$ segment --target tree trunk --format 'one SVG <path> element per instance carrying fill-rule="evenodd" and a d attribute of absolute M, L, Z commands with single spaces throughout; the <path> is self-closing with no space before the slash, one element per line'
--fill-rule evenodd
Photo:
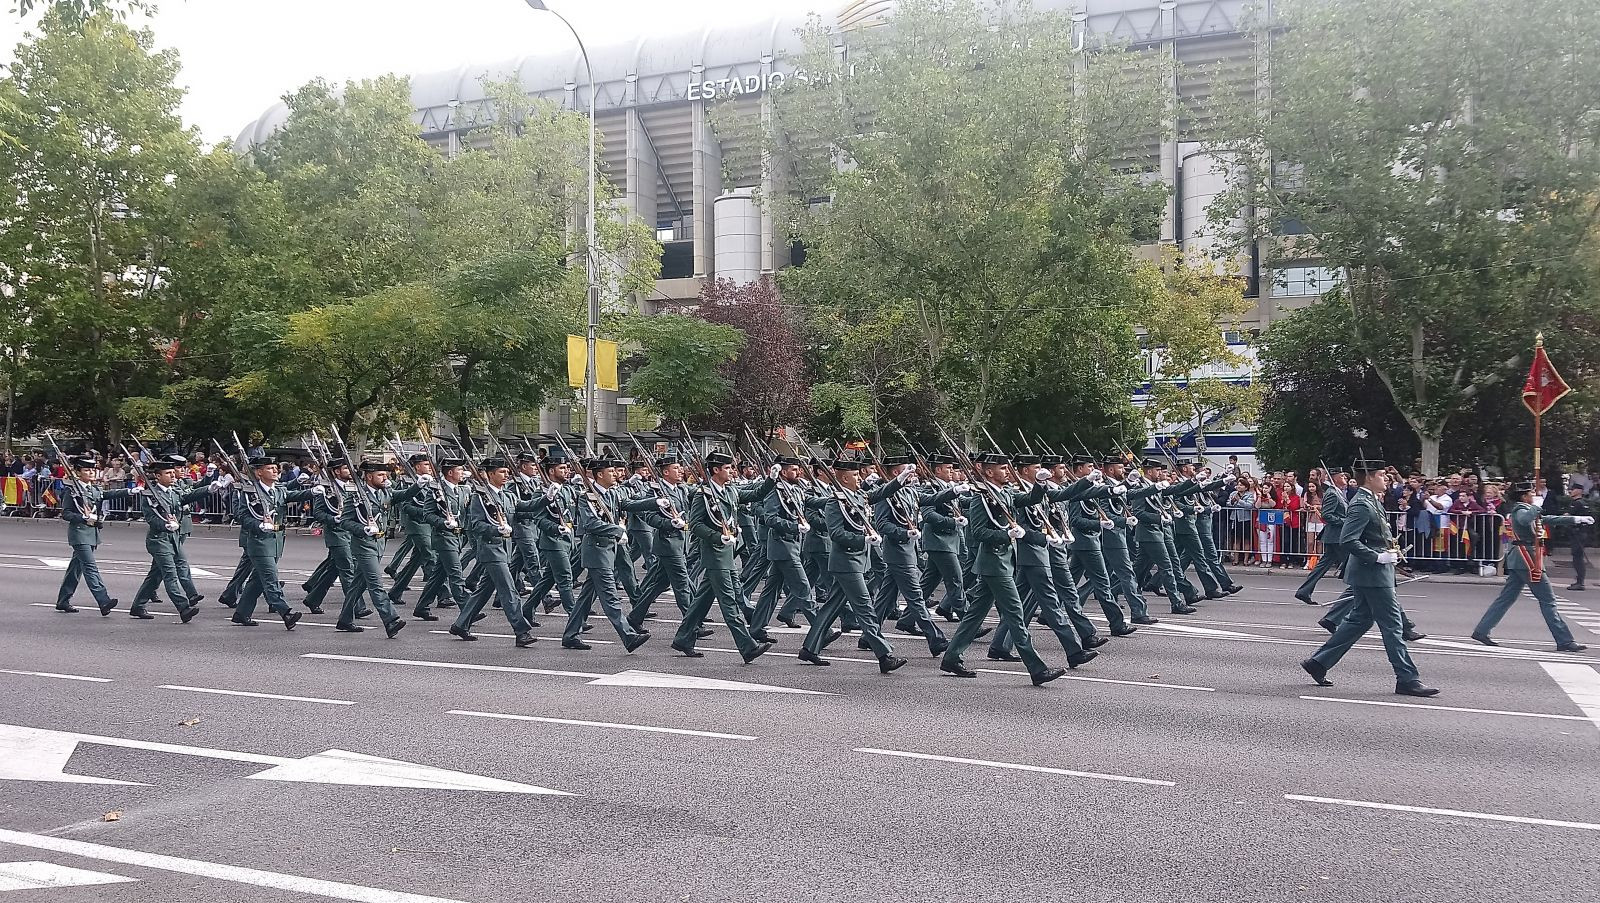
<path fill-rule="evenodd" d="M 1430 435 L 1418 430 L 1421 452 L 1421 468 L 1425 476 L 1439 476 L 1439 470 L 1440 447 L 1442 440 L 1442 429 L 1438 434 Z"/>

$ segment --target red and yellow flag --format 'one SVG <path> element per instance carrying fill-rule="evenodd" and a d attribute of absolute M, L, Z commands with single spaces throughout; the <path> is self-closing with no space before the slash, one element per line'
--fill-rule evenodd
<path fill-rule="evenodd" d="M 1535 417 L 1542 416 L 1572 390 L 1556 370 L 1545 351 L 1542 334 L 1537 337 L 1533 361 L 1522 392 L 1522 402 Z"/>

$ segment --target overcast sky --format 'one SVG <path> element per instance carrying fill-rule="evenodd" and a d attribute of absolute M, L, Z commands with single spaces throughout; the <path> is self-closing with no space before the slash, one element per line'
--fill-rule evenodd
<path fill-rule="evenodd" d="M 523 0 L 159 0 L 159 11 L 150 23 L 160 45 L 177 49 L 184 65 L 180 81 L 188 90 L 181 112 L 211 142 L 229 140 L 282 96 L 315 76 L 340 81 L 391 72 L 415 74 L 447 69 L 469 62 L 493 62 L 521 54 L 570 47 L 571 37 L 553 16 L 529 9 Z M 704 23 L 749 21 L 777 12 L 836 9 L 844 0 L 550 0 L 573 24 L 591 47 L 647 35 L 688 31 Z M 8 62 L 28 23 L 20 23 L 6 3 L 0 7 L 0 62 Z"/>

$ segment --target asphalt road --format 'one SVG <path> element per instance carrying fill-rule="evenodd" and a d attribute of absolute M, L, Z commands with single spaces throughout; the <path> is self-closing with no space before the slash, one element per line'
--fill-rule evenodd
<path fill-rule="evenodd" d="M 308 617 L 297 630 L 232 628 L 214 600 L 238 553 L 226 534 L 195 536 L 189 551 L 209 598 L 194 624 L 99 616 L 81 589 L 76 616 L 51 610 L 66 551 L 61 523 L 0 520 L 0 901 L 232 901 L 338 899 L 420 903 L 425 897 L 464 901 L 1025 900 L 1206 901 L 1594 901 L 1600 892 L 1600 656 L 1556 654 L 1531 599 L 1520 602 L 1496 633 L 1507 647 L 1490 651 L 1466 639 L 1494 586 L 1409 582 L 1401 600 L 1431 638 L 1412 647 L 1425 681 L 1444 690 L 1435 700 L 1399 698 L 1375 634 L 1347 656 L 1327 689 L 1314 687 L 1296 665 L 1324 636 L 1286 578 L 1241 571 L 1247 592 L 1110 643 L 1097 661 L 1044 688 L 1032 688 L 1020 666 L 969 655 L 979 680 L 944 677 L 917 638 L 890 635 L 910 665 L 886 677 L 846 639 L 826 670 L 798 664 L 799 637 L 786 631 L 775 653 L 743 667 L 719 629 L 699 661 L 673 655 L 664 631 L 632 656 L 610 643 L 586 653 L 559 649 L 557 618 L 547 618 L 532 649 L 515 649 L 497 612 L 480 625 L 485 641 L 467 645 L 415 621 L 397 638 L 334 632 L 332 616 Z M 100 554 L 113 593 L 127 600 L 146 567 L 140 532 L 112 529 Z M 291 595 L 321 555 L 320 540 L 294 536 L 284 567 Z M 1578 638 L 1600 648 L 1600 600 L 1568 606 Z M 1065 659 L 1052 637 L 1034 631 L 1052 663 Z M 740 683 L 673 686 L 676 678 Z M 478 788 L 475 777 L 515 783 Z"/>

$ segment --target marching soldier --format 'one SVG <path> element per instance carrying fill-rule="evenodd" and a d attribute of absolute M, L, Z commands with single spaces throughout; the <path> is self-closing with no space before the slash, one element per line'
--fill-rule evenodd
<path fill-rule="evenodd" d="M 184 594 L 170 598 L 176 607 L 182 600 L 194 605 L 205 598 L 194 583 L 191 568 L 182 548 L 193 531 L 193 512 L 195 503 L 204 498 L 225 491 L 232 482 L 229 477 L 220 477 L 214 473 L 198 481 L 190 481 L 181 474 L 188 463 L 182 455 L 173 454 L 160 457 L 148 470 L 159 478 L 160 467 L 169 467 L 174 478 L 170 488 L 178 497 L 177 511 L 179 527 L 175 537 L 177 552 L 175 556 L 178 585 Z M 156 600 L 156 591 L 166 580 L 153 558 L 151 567 L 134 596 L 130 613 L 134 610 L 142 611 L 149 602 Z"/>
<path fill-rule="evenodd" d="M 640 518 L 629 517 L 627 521 L 628 539 L 627 548 L 631 561 L 638 562 L 646 572 L 653 566 L 655 557 L 654 547 L 655 529 Z M 655 474 L 650 462 L 641 458 L 630 461 L 629 468 L 631 473 L 625 484 L 635 499 L 655 498 L 650 484 Z M 637 596 L 637 586 L 631 594 Z M 632 564 L 627 569 L 632 574 Z"/>
<path fill-rule="evenodd" d="M 1134 481 L 1126 472 L 1127 465 L 1119 456 L 1108 456 L 1102 462 L 1103 472 L 1108 482 L 1125 487 L 1123 493 L 1113 495 L 1104 502 L 1113 522 L 1113 529 L 1102 533 L 1102 554 L 1106 564 L 1114 596 L 1119 596 L 1127 602 L 1131 623 L 1143 626 L 1159 623 L 1158 619 L 1150 616 L 1129 550 L 1134 547 L 1139 526 L 1133 507 L 1160 490 L 1157 484 L 1147 481 Z"/>
<path fill-rule="evenodd" d="M 1519 596 L 1525 586 L 1535 598 L 1558 651 L 1574 653 L 1584 651 L 1587 647 L 1577 642 L 1556 608 L 1552 589 L 1544 568 L 1544 541 L 1547 536 L 1545 526 L 1586 526 L 1594 524 L 1595 518 L 1588 515 L 1543 517 L 1541 508 L 1532 502 L 1536 486 L 1532 481 L 1515 484 L 1511 492 L 1512 506 L 1505 516 L 1513 534 L 1507 552 L 1507 581 L 1471 633 L 1473 640 L 1488 646 L 1498 646 L 1490 634 Z"/>
<path fill-rule="evenodd" d="M 1072 463 L 1072 476 L 1079 479 L 1088 478 L 1102 485 L 1106 494 L 1099 497 L 1082 497 L 1068 504 L 1068 524 L 1072 529 L 1071 554 L 1072 558 L 1071 573 L 1074 580 L 1081 578 L 1086 581 L 1086 591 L 1094 595 L 1107 619 L 1109 629 L 1114 636 L 1127 636 L 1136 631 L 1115 598 L 1105 556 L 1104 542 L 1111 533 L 1121 540 L 1120 526 L 1114 522 L 1107 506 L 1118 496 L 1126 494 L 1126 486 L 1116 481 L 1105 481 L 1101 471 L 1093 467 L 1093 459 L 1078 456 Z M 1074 618 L 1074 624 L 1078 626 L 1080 638 L 1084 638 L 1084 627 Z M 1095 635 L 1091 624 L 1088 636 Z"/>
<path fill-rule="evenodd" d="M 1322 535 L 1322 550 L 1318 563 L 1294 594 L 1295 598 L 1309 605 L 1316 605 L 1312 595 L 1317 585 L 1330 571 L 1343 568 L 1348 555 L 1339 540 L 1348 505 L 1344 494 L 1348 476 L 1342 471 L 1336 471 L 1328 474 L 1323 486 L 1319 510 L 1323 526 Z"/>
<path fill-rule="evenodd" d="M 510 569 L 513 529 L 511 521 L 520 503 L 516 491 L 509 488 L 512 462 L 503 458 L 489 458 L 482 463 L 483 484 L 474 486 L 466 511 L 466 531 L 472 538 L 484 581 L 462 606 L 448 633 L 466 641 L 474 641 L 478 638 L 470 631 L 493 590 L 513 632 L 515 647 L 530 647 L 535 641 Z M 530 500 L 526 505 L 530 511 L 535 503 Z"/>
<path fill-rule="evenodd" d="M 350 549 L 350 536 L 343 527 L 342 518 L 346 494 L 355 489 L 350 461 L 344 457 L 328 459 L 323 472 L 323 479 L 312 484 L 311 516 L 321 528 L 326 554 L 324 560 L 302 588 L 307 592 L 301 603 L 313 614 L 323 614 L 322 602 L 336 579 L 347 599 L 355 576 Z"/>
<path fill-rule="evenodd" d="M 166 458 L 151 462 L 146 471 L 151 478 L 141 494 L 142 515 L 148 526 L 145 546 L 152 559 L 152 571 L 165 586 L 169 596 L 179 612 L 182 623 L 188 624 L 199 611 L 198 598 L 183 586 L 182 577 L 189 570 L 181 542 L 181 510 L 192 497 L 210 493 L 208 488 L 192 489 L 189 494 L 180 493 L 176 485 L 178 468 L 183 465 Z M 156 599 L 154 586 L 146 593 L 142 585 L 130 608 L 130 616 L 140 619 L 154 619 L 145 609 L 147 602 Z"/>
<path fill-rule="evenodd" d="M 1222 599 L 1228 595 L 1214 575 L 1211 565 L 1200 543 L 1199 521 L 1203 519 L 1209 524 L 1211 517 L 1210 508 L 1197 500 L 1201 497 L 1209 498 L 1211 493 L 1224 484 L 1225 479 L 1211 480 L 1209 470 L 1197 471 L 1194 461 L 1178 462 L 1178 475 L 1184 478 L 1184 484 L 1174 488 L 1171 497 L 1173 543 L 1177 554 L 1172 560 L 1177 576 L 1181 579 L 1188 568 L 1193 566 L 1206 600 Z"/>
<path fill-rule="evenodd" d="M 1234 582 L 1222 563 L 1222 556 L 1215 540 L 1215 514 L 1222 509 L 1214 497 L 1209 494 L 1196 497 L 1196 530 L 1201 552 L 1201 563 L 1208 567 L 1221 592 L 1227 595 L 1234 595 L 1243 590 L 1242 586 Z M 1236 474 L 1225 474 L 1221 484 L 1225 486 L 1237 480 Z M 1208 466 L 1207 475 L 1211 474 Z"/>
<path fill-rule="evenodd" d="M 512 520 L 514 553 L 512 571 L 515 582 L 529 590 L 541 581 L 541 558 L 538 547 L 538 531 L 535 509 L 543 506 L 538 458 L 535 454 L 524 452 L 516 454 L 511 491 L 515 492 L 518 502 Z M 531 616 L 525 620 L 532 622 Z"/>
<path fill-rule="evenodd" d="M 425 491 L 426 483 L 417 482 L 398 492 L 389 486 L 389 467 L 381 462 L 364 461 L 360 466 L 361 483 L 344 496 L 341 524 L 351 538 L 350 548 L 355 577 L 346 594 L 338 620 L 340 629 L 358 633 L 363 629 L 353 621 L 364 596 L 371 600 L 372 608 L 379 614 L 388 637 L 393 639 L 407 623 L 398 616 L 391 598 L 382 586 L 380 570 L 391 512 Z"/>
<path fill-rule="evenodd" d="M 585 463 L 591 474 L 576 505 L 577 517 L 576 528 L 580 541 L 580 561 L 587 574 L 587 587 L 570 613 L 563 635 L 562 648 L 585 651 L 593 648 L 580 637 L 594 603 L 598 601 L 605 615 L 616 631 L 625 649 L 630 653 L 644 644 L 650 637 L 650 632 L 631 626 L 622 612 L 616 571 L 619 566 L 632 568 L 625 550 L 626 530 L 619 516 L 623 493 L 616 486 L 622 461 L 602 458 Z"/>
<path fill-rule="evenodd" d="M 419 504 L 414 499 L 411 511 L 429 526 L 436 567 L 415 606 L 412 616 L 425 621 L 436 621 L 439 617 L 432 614 L 431 609 L 436 602 L 439 608 L 455 607 L 465 602 L 468 594 L 465 587 L 462 557 L 465 539 L 465 511 L 470 491 L 464 484 L 466 460 L 457 458 L 445 458 L 439 461 L 443 479 L 437 483 L 433 504 Z"/>
<path fill-rule="evenodd" d="M 770 478 L 743 490 L 731 484 L 733 458 L 719 452 L 712 452 L 703 459 L 708 480 L 691 493 L 688 523 L 696 540 L 704 574 L 670 647 L 688 657 L 703 657 L 693 646 L 714 600 L 718 606 L 723 620 L 744 662 L 748 664 L 771 649 L 773 642 L 758 642 L 752 636 L 739 595 L 738 574 L 735 565 L 735 551 L 743 531 L 739 524 L 739 505 L 761 502 L 774 487 L 775 481 Z"/>
<path fill-rule="evenodd" d="M 955 482 L 954 458 L 943 455 L 933 455 L 927 459 L 932 470 L 927 487 L 919 496 L 918 503 L 923 509 L 921 517 L 924 528 L 921 543 L 929 565 L 923 572 L 922 592 L 925 602 L 932 599 L 932 591 L 940 585 L 944 585 L 944 595 L 935 611 L 948 621 L 955 622 L 965 607 L 964 585 L 965 577 L 960 561 L 961 540 L 967 521 L 958 508 L 958 498 L 971 490 L 965 483 Z M 945 491 L 959 486 L 961 490 L 956 496 L 946 496 Z"/>
<path fill-rule="evenodd" d="M 634 520 L 653 529 L 653 562 L 648 566 L 627 618 L 637 630 L 651 615 L 650 608 L 662 592 L 670 588 L 680 612 L 686 610 L 693 596 L 688 563 L 688 523 L 686 513 L 689 507 L 688 487 L 683 483 L 683 467 L 677 456 L 668 454 L 655 459 L 653 468 L 660 480 L 646 487 L 647 492 L 624 505 L 634 516 Z M 665 508 L 659 505 L 660 499 L 669 502 Z"/>
<path fill-rule="evenodd" d="M 1346 579 L 1354 598 L 1353 611 L 1340 622 L 1334 635 L 1301 666 L 1319 686 L 1332 686 L 1325 675 L 1374 624 L 1378 626 L 1390 664 L 1396 674 L 1396 694 L 1431 698 L 1440 691 L 1422 684 L 1418 670 L 1410 658 L 1403 636 L 1403 615 L 1395 594 L 1394 568 L 1400 554 L 1377 494 L 1384 491 L 1384 462 L 1376 460 L 1358 460 L 1353 467 L 1361 487 L 1350 502 L 1339 540 L 1347 552 Z"/>
<path fill-rule="evenodd" d="M 876 655 L 881 673 L 890 673 L 904 665 L 906 660 L 894 655 L 892 648 L 881 632 L 880 621 L 874 610 L 866 579 L 869 562 L 869 547 L 883 541 L 871 523 L 871 497 L 859 491 L 861 463 L 837 458 L 832 464 L 831 484 L 833 491 L 824 510 L 829 540 L 828 571 L 832 580 L 831 592 L 809 629 L 804 646 L 798 657 L 801 662 L 823 667 L 831 664 L 820 654 L 839 634 L 831 629 L 846 607 L 853 611 L 863 640 Z"/>
<path fill-rule="evenodd" d="M 810 529 L 804 533 L 800 545 L 802 565 L 813 596 L 813 613 L 810 620 L 814 623 L 822 605 L 832 596 L 833 582 L 827 566 L 831 555 L 825 511 L 833 497 L 825 488 L 830 465 L 819 459 L 812 459 L 808 464 L 812 481 L 803 501 L 806 520 Z M 798 622 L 782 620 L 780 614 L 780 621 L 790 628 L 798 628 Z M 844 623 L 853 625 L 853 616 Z"/>
<path fill-rule="evenodd" d="M 1024 663 L 1036 687 L 1065 675 L 1065 669 L 1048 667 L 1035 650 L 1023 617 L 1023 610 L 1015 579 L 1014 553 L 1016 541 L 1026 536 L 1026 530 L 1016 522 L 1012 512 L 1017 505 L 1034 504 L 1045 496 L 1042 484 L 1018 500 L 1010 490 L 1011 470 L 1009 459 L 997 452 L 985 455 L 977 465 L 981 472 L 973 475 L 980 483 L 965 505 L 969 543 L 974 550 L 974 572 L 979 577 L 957 629 L 941 661 L 940 671 L 964 678 L 975 678 L 977 674 L 963 666 L 962 656 L 984 629 L 983 623 L 991 608 L 997 608 L 1002 625 L 1011 635 L 1018 656 Z"/>
<path fill-rule="evenodd" d="M 902 632 L 925 637 L 931 656 L 941 656 L 948 644 L 943 633 L 931 617 L 922 594 L 922 580 L 917 549 L 922 537 L 919 500 L 913 487 L 919 482 L 913 460 L 908 455 L 884 458 L 885 482 L 878 492 L 869 494 L 872 506 L 874 528 L 883 539 L 878 545 L 885 570 L 875 602 L 875 612 L 881 623 L 895 607 L 897 595 L 905 600 L 904 612 L 894 624 Z M 934 498 L 934 503 L 952 500 L 959 494 L 954 490 L 946 490 L 943 498 Z"/>
<path fill-rule="evenodd" d="M 1166 592 L 1174 614 L 1194 614 L 1197 610 L 1187 600 L 1198 597 L 1191 588 L 1187 596 L 1179 587 L 1178 576 L 1171 552 L 1173 514 L 1169 504 L 1169 493 L 1173 487 L 1167 480 L 1165 464 L 1153 459 L 1145 459 L 1144 466 L 1146 481 L 1155 485 L 1158 491 L 1142 497 L 1134 505 L 1134 513 L 1138 520 L 1135 536 L 1138 542 L 1142 561 L 1138 572 L 1139 584 L 1143 587 L 1153 568 L 1156 584 Z"/>
<path fill-rule="evenodd" d="M 411 582 L 420 571 L 425 586 L 433 581 L 437 566 L 437 560 L 433 540 L 433 527 L 422 515 L 423 509 L 439 507 L 440 493 L 435 489 L 436 478 L 431 457 L 425 451 L 409 455 L 408 462 L 415 473 L 417 484 L 426 488 L 404 502 L 396 502 L 396 512 L 404 537 L 399 549 L 390 561 L 389 570 L 394 581 L 389 592 L 390 601 L 398 608 L 403 607 L 405 594 Z"/>
<path fill-rule="evenodd" d="M 541 465 L 546 479 L 543 491 L 544 506 L 534 505 L 533 512 L 538 532 L 538 548 L 544 571 L 525 602 L 524 618 L 532 621 L 535 607 L 554 589 L 558 594 L 559 603 L 569 615 L 578 607 L 574 592 L 573 558 L 575 531 L 575 495 L 569 483 L 572 473 L 564 452 L 557 448 L 551 450 Z M 543 608 L 547 612 L 553 611 L 554 604 L 546 601 Z"/>
<path fill-rule="evenodd" d="M 291 631 L 301 616 L 299 612 L 291 611 L 283 595 L 278 572 L 278 562 L 283 554 L 285 522 L 288 504 L 307 501 L 312 495 L 309 489 L 286 490 L 278 481 L 279 470 L 277 462 L 271 457 L 261 456 L 249 460 L 250 478 L 243 481 L 235 502 L 234 516 L 239 525 L 240 543 L 251 564 L 250 575 L 239 596 L 232 623 L 252 628 L 258 623 L 251 617 L 260 598 L 265 595 L 270 611 L 280 616 L 286 628 Z"/>
<path fill-rule="evenodd" d="M 79 610 L 70 603 L 81 577 L 94 598 L 103 616 L 107 616 L 120 602 L 110 596 L 103 582 L 95 557 L 103 519 L 100 512 L 101 501 L 125 498 L 139 493 L 138 487 L 117 489 L 105 491 L 95 484 L 98 479 L 98 461 L 92 454 L 67 458 L 64 462 L 69 469 L 68 477 L 64 480 L 61 498 L 61 517 L 68 522 L 67 540 L 72 549 L 72 558 L 63 577 L 56 605 L 58 611 L 74 613 Z"/>
<path fill-rule="evenodd" d="M 779 622 L 796 628 L 795 613 L 803 615 L 809 622 L 813 617 L 815 606 L 813 591 L 802 565 L 802 546 L 812 528 L 805 509 L 806 490 L 801 481 L 804 462 L 798 458 L 779 456 L 776 462 L 780 472 L 775 487 L 762 503 L 760 514 L 766 532 L 765 553 L 769 571 L 767 581 L 758 599 L 751 627 L 762 635 L 776 611 Z M 778 611 L 778 596 L 781 590 L 785 597 L 783 608 Z"/>

